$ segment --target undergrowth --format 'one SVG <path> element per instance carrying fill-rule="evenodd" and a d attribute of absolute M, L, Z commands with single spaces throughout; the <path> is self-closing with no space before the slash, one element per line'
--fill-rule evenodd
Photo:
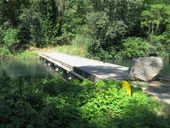
<path fill-rule="evenodd" d="M 99 81 L 95 83 L 86 80 L 82 82 L 76 81 L 63 81 L 57 77 L 50 77 L 33 79 L 31 78 L 23 78 L 11 79 L 8 75 L 4 73 L 0 78 L 0 128 L 170 128 L 170 118 L 164 111 L 164 106 L 159 103 L 148 96 L 139 89 L 133 89 L 133 93 L 132 96 L 128 96 L 121 88 L 120 83 L 115 81 Z"/>

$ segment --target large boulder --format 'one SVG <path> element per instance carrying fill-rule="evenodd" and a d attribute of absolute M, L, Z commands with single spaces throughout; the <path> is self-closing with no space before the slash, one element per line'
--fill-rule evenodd
<path fill-rule="evenodd" d="M 138 58 L 134 61 L 133 65 L 129 74 L 131 80 L 136 80 L 147 81 L 145 82 L 153 80 L 160 72 L 163 67 L 163 62 L 161 58 L 157 57 L 141 57 L 143 58 Z"/>

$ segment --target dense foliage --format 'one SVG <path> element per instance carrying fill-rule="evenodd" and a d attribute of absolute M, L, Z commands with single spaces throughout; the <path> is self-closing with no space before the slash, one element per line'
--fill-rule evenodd
<path fill-rule="evenodd" d="M 84 40 L 89 40 L 86 44 L 88 48 L 88 52 L 93 56 L 97 56 L 102 59 L 105 58 L 111 58 L 115 57 L 120 58 L 125 58 L 143 56 L 148 56 L 152 55 L 157 56 L 162 55 L 166 55 L 169 49 L 170 35 L 169 33 L 170 29 L 170 11 L 169 0 L 23 0 L 0 0 L 0 43 L 1 47 L 0 55 L 7 55 L 7 53 L 13 52 L 24 49 L 30 46 L 41 47 L 61 45 L 66 44 L 70 44 L 75 41 L 77 36 L 81 37 L 80 46 L 84 44 Z M 141 52 L 142 48 L 138 48 L 139 39 L 144 46 L 141 47 L 147 47 L 147 50 Z M 129 46 L 136 52 L 129 52 Z M 131 46 L 132 42 L 136 43 Z"/>
<path fill-rule="evenodd" d="M 89 23 L 91 27 L 91 34 L 93 37 L 93 43 L 89 50 L 91 53 L 101 57 L 105 57 L 104 55 L 108 55 L 107 57 L 111 57 L 115 56 L 119 58 L 129 58 L 143 56 L 148 56 L 153 55 L 157 56 L 161 55 L 165 55 L 168 49 L 165 48 L 169 42 L 169 39 L 164 36 L 168 34 L 169 30 L 168 25 L 169 27 L 169 16 L 170 18 L 168 7 L 169 9 L 169 5 L 166 5 L 166 1 L 158 1 L 160 2 L 153 1 L 153 3 L 143 0 L 109 0 L 111 1 L 105 0 L 95 0 L 92 2 L 93 10 L 89 14 L 88 25 Z"/>
<path fill-rule="evenodd" d="M 94 83 L 88 81 L 78 82 L 69 82 L 60 80 L 58 77 L 37 78 L 19 78 L 11 79 L 8 75 L 4 73 L 0 78 L 0 128 L 35 128 L 39 127 L 44 128 L 122 128 L 126 127 L 133 128 L 150 128 L 154 127 L 159 128 L 170 128 L 170 119 L 167 113 L 164 112 L 163 105 L 155 101 L 150 97 L 145 94 L 140 90 L 133 88 L 133 96 L 126 95 L 128 94 L 122 90 L 119 82 L 111 81 L 101 81 Z"/>

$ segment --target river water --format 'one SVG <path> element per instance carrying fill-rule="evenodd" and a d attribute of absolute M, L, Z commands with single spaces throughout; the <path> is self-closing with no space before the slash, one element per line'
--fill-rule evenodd
<path fill-rule="evenodd" d="M 45 66 L 40 62 L 38 58 L 31 58 L 27 59 L 25 58 L 21 59 L 11 58 L 8 58 L 0 60 L 0 74 L 2 74 L 4 72 L 8 74 L 9 76 L 14 77 L 19 77 L 23 76 L 26 77 L 28 76 L 33 77 L 44 76 L 50 74 L 47 70 Z"/>
<path fill-rule="evenodd" d="M 169 57 L 165 58 L 164 61 L 164 66 L 162 71 L 161 74 L 166 75 L 169 77 L 170 77 L 170 54 Z"/>
<path fill-rule="evenodd" d="M 45 65 L 40 62 L 38 58 L 20 59 L 13 58 L 10 58 L 6 59 L 0 60 L 0 74 L 2 74 L 2 72 L 6 72 L 8 74 L 12 77 L 29 76 L 33 77 L 49 75 L 50 73 L 50 72 Z M 165 58 L 164 61 L 164 66 L 162 72 L 161 70 L 161 75 L 165 75 L 170 78 L 170 60 L 169 58 Z M 132 60 L 111 60 L 107 61 L 115 64 L 118 64 L 124 66 L 131 67 L 132 63 Z"/>

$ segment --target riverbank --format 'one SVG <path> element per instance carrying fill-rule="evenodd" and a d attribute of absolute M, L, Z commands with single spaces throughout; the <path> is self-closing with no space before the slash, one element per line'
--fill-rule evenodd
<path fill-rule="evenodd" d="M 74 44 L 70 44 L 72 45 L 67 45 L 52 47 L 43 48 L 39 48 L 31 47 L 24 51 L 19 52 L 13 55 L 10 56 L 12 56 L 21 58 L 32 57 L 38 57 L 38 54 L 42 52 L 59 52 L 71 55 L 76 55 L 82 57 L 87 57 L 87 49 L 85 47 L 81 47 Z"/>

